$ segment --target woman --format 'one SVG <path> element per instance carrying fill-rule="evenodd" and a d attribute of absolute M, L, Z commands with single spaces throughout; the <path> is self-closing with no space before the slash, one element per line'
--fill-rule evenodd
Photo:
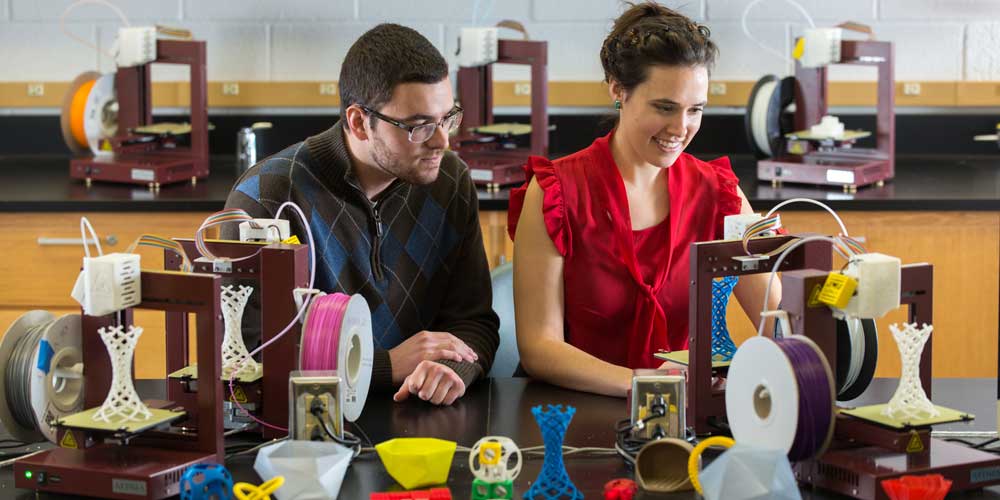
<path fill-rule="evenodd" d="M 514 282 L 517 338 L 522 364 L 529 375 L 567 388 L 623 397 L 629 388 L 633 369 L 660 366 L 653 354 L 659 350 L 687 349 L 689 244 L 722 238 L 724 216 L 752 211 L 726 158 L 706 163 L 683 152 L 698 131 L 707 99 L 710 69 L 718 52 L 708 29 L 667 8 L 651 2 L 631 6 L 616 21 L 600 52 L 610 96 L 619 115 L 616 128 L 584 150 L 553 162 L 534 156 L 526 166 L 530 182 L 510 194 L 509 228 L 514 244 Z M 762 307 L 765 274 L 743 278 L 734 292 L 755 325 Z M 781 291 L 775 289 L 770 302 L 773 308 Z"/>

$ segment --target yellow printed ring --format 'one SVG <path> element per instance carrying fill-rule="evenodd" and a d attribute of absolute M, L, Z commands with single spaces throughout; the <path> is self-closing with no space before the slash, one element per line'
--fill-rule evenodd
<path fill-rule="evenodd" d="M 703 451 L 709 447 L 714 446 L 729 448 L 735 444 L 734 440 L 727 437 L 718 436 L 711 437 L 702 441 L 695 447 L 690 455 L 688 462 L 688 471 L 691 483 L 694 488 L 699 494 L 704 494 L 699 480 L 700 458 Z"/>

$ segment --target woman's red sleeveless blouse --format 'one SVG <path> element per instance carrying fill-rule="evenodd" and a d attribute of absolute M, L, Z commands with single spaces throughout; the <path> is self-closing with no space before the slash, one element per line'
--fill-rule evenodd
<path fill-rule="evenodd" d="M 669 215 L 663 222 L 645 230 L 633 231 L 624 184 L 612 157 L 609 144 L 613 132 L 581 151 L 553 162 L 539 157 L 531 157 L 525 168 L 529 181 L 534 176 L 543 191 L 543 217 L 547 231 L 559 253 L 564 257 L 564 333 L 567 342 L 607 362 L 631 368 L 657 367 L 661 362 L 652 356 L 659 350 L 680 350 L 688 348 L 689 250 L 691 243 L 722 238 L 724 216 L 740 213 L 741 200 L 737 193 L 738 181 L 726 157 L 705 163 L 684 152 L 668 170 Z M 514 238 L 527 186 L 511 191 L 508 224 L 510 236 Z"/>

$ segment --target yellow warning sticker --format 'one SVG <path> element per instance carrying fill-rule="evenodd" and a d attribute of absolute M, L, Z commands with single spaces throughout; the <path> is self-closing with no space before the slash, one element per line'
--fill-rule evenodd
<path fill-rule="evenodd" d="M 248 401 L 247 397 L 244 391 L 239 385 L 234 388 L 233 394 L 230 398 L 231 402 L 233 400 L 240 403 L 247 403 Z"/>
<path fill-rule="evenodd" d="M 78 443 L 75 438 L 72 431 L 66 431 L 63 437 L 60 441 L 60 446 L 64 448 L 77 449 L 79 448 Z"/>
<path fill-rule="evenodd" d="M 923 452 L 925 449 L 924 445 L 919 435 L 915 432 L 913 432 L 910 439 L 906 449 L 906 453 L 916 453 Z"/>
<path fill-rule="evenodd" d="M 297 235 L 293 235 L 283 240 L 282 241 L 283 244 L 297 244 L 295 245 L 301 244 L 300 240 L 297 237 Z"/>

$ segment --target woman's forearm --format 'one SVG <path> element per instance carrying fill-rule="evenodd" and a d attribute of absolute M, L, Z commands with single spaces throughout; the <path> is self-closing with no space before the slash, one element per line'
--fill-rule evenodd
<path fill-rule="evenodd" d="M 624 398 L 631 384 L 632 370 L 603 361 L 563 341 L 547 339 L 538 339 L 529 347 L 522 349 L 521 363 L 532 377 L 566 388 Z"/>

